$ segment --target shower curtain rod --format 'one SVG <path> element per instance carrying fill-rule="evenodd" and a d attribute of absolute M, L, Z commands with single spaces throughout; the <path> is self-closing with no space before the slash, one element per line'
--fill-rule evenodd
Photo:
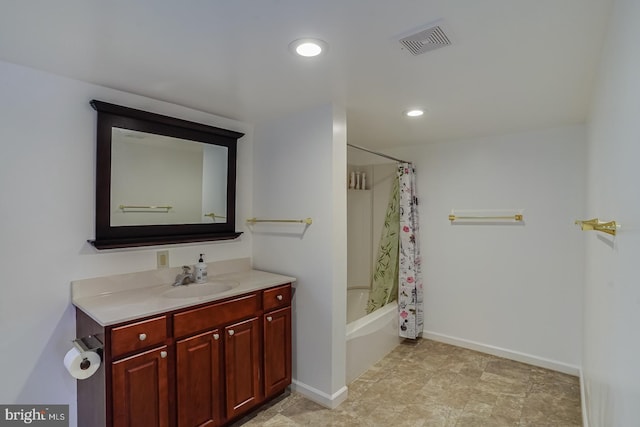
<path fill-rule="evenodd" d="M 375 151 L 359 146 L 348 143 L 346 144 L 349 148 L 350 147 L 364 151 L 382 157 L 399 162 L 412 164 L 412 162 L 403 160 L 384 154 Z"/>

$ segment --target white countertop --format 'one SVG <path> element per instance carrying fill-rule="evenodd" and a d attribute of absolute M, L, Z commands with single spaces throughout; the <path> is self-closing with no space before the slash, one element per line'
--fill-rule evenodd
<path fill-rule="evenodd" d="M 296 278 L 257 270 L 247 270 L 209 276 L 209 282 L 216 282 L 233 283 L 233 288 L 212 295 L 178 298 L 168 298 L 165 293 L 177 288 L 169 284 L 154 285 L 110 292 L 104 292 L 94 295 L 72 295 L 72 303 L 101 325 L 108 326 L 143 317 L 223 299 L 271 287 L 295 282 Z M 200 286 L 196 284 L 186 286 Z"/>

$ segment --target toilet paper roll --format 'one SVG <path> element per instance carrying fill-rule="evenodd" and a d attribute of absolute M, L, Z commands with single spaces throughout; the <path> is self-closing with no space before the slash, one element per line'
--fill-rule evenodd
<path fill-rule="evenodd" d="M 101 360 L 99 355 L 93 351 L 80 352 L 77 348 L 73 347 L 66 354 L 64 358 L 64 365 L 70 374 L 77 379 L 86 379 L 95 373 L 99 368 Z"/>

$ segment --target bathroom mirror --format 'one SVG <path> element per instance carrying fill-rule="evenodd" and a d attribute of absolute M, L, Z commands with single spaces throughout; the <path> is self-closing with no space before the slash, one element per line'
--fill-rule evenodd
<path fill-rule="evenodd" d="M 93 100 L 90 105 L 98 111 L 97 140 L 96 199 L 96 239 L 90 242 L 99 249 L 233 239 L 242 234 L 235 231 L 236 142 L 244 134 L 202 124 Z"/>

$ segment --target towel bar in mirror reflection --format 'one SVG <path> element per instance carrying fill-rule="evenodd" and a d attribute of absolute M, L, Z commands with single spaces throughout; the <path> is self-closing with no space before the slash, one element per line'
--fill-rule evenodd
<path fill-rule="evenodd" d="M 119 209 L 123 212 L 156 212 L 165 213 L 170 211 L 173 207 L 168 205 L 164 206 L 156 206 L 152 205 L 148 206 L 142 205 L 119 205 Z"/>
<path fill-rule="evenodd" d="M 226 216 L 220 215 L 215 214 L 214 212 L 211 212 L 203 215 L 206 217 L 210 217 L 214 222 L 216 222 L 216 218 L 225 219 L 226 219 Z"/>

